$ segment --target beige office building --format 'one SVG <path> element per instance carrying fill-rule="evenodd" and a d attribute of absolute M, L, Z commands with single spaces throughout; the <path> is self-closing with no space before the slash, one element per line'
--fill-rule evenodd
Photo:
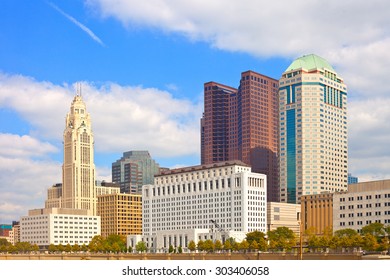
<path fill-rule="evenodd" d="M 142 195 L 138 194 L 131 194 L 118 193 L 114 194 L 98 195 L 97 213 L 101 218 L 101 236 L 106 237 L 112 234 L 116 234 L 124 236 L 142 234 Z"/>
<path fill-rule="evenodd" d="M 363 182 L 355 184 L 350 184 L 348 188 L 348 192 L 338 193 L 334 194 L 334 210 L 333 215 L 334 231 L 349 228 L 354 229 L 360 232 L 363 227 L 376 222 L 384 224 L 386 226 L 390 226 L 390 180 L 381 180 L 379 181 Z"/>
<path fill-rule="evenodd" d="M 297 204 L 284 203 L 272 202 L 267 202 L 267 230 L 270 231 L 277 229 L 279 227 L 286 227 L 291 229 L 298 237 L 300 232 L 300 223 L 301 205 Z"/>

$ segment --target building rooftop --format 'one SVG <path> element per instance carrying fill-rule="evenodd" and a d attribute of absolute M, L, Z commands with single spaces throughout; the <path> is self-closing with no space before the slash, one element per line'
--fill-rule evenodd
<path fill-rule="evenodd" d="M 174 174 L 181 173 L 196 171 L 208 169 L 217 168 L 227 167 L 230 166 L 237 165 L 245 167 L 251 167 L 250 165 L 246 164 L 241 161 L 237 160 L 231 160 L 233 161 L 229 161 L 214 163 L 201 165 L 186 167 L 171 169 L 161 172 L 162 173 L 154 177 L 158 177 L 166 175 L 170 175 Z"/>
<path fill-rule="evenodd" d="M 326 69 L 335 72 L 335 71 L 331 65 L 324 59 L 314 54 L 309 54 L 311 55 L 305 55 L 293 61 L 290 65 L 286 70 L 285 72 L 289 71 L 303 68 L 307 70 L 316 69 Z"/>

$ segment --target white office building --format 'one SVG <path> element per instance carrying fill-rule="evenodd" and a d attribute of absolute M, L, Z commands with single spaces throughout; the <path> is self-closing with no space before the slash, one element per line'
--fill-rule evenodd
<path fill-rule="evenodd" d="M 38 209 L 30 210 L 28 216 L 21 217 L 20 224 L 20 234 L 21 242 L 27 242 L 38 245 L 41 248 L 46 248 L 51 244 L 57 245 L 61 244 L 64 245 L 68 244 L 72 245 L 77 244 L 81 245 L 84 244 L 88 245 L 94 236 L 101 234 L 101 224 L 100 217 L 88 215 L 88 210 L 51 208 L 50 209 L 44 208 L 46 209 Z"/>
<path fill-rule="evenodd" d="M 143 239 L 149 247 L 158 251 L 162 251 L 171 245 L 186 248 L 189 241 L 203 239 L 219 240 L 223 241 L 230 237 L 242 240 L 248 232 L 257 231 L 266 232 L 267 228 L 266 181 L 266 175 L 251 172 L 251 167 L 239 161 L 233 161 L 182 168 L 166 171 L 155 177 L 154 185 L 143 185 Z M 128 244 L 140 239 L 134 236 L 128 238 Z"/>

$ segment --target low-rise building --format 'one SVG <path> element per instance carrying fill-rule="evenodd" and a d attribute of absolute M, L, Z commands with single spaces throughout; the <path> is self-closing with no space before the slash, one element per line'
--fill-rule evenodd
<path fill-rule="evenodd" d="M 46 248 L 51 244 L 57 245 L 61 244 L 65 245 L 68 244 L 72 245 L 77 244 L 89 244 L 93 237 L 101 234 L 100 221 L 100 217 L 87 215 L 88 210 L 78 209 L 53 208 L 45 209 L 38 209 L 30 210 L 27 216 L 21 217 L 20 224 L 20 241 L 38 245 L 41 248 Z"/>
<path fill-rule="evenodd" d="M 349 228 L 354 229 L 360 232 L 363 227 L 372 223 L 376 222 L 384 224 L 386 226 L 390 226 L 390 180 L 379 180 L 381 181 L 362 182 L 349 185 L 348 192 L 336 193 L 334 195 L 333 227 L 334 231 Z"/>
<path fill-rule="evenodd" d="M 299 237 L 300 231 L 300 223 L 301 205 L 299 204 L 284 203 L 274 202 L 267 202 L 267 230 L 270 231 L 277 229 L 279 227 L 286 227 L 290 229 Z"/>
<path fill-rule="evenodd" d="M 334 193 L 322 193 L 318 194 L 306 195 L 301 197 L 301 211 L 302 231 L 311 230 L 314 234 L 321 235 L 325 233 L 323 232 L 329 230 L 331 231 L 333 227 L 333 201 Z"/>

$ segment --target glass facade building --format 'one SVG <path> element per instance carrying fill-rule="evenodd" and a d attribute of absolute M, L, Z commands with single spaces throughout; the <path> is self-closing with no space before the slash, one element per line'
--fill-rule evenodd
<path fill-rule="evenodd" d="M 343 80 L 326 60 L 316 55 L 306 55 L 295 60 L 284 72 L 279 82 L 279 161 L 280 183 L 280 202 L 299 203 L 301 195 L 317 194 L 325 192 L 346 191 L 348 183 L 347 167 L 348 163 L 347 132 L 347 89 Z"/>

